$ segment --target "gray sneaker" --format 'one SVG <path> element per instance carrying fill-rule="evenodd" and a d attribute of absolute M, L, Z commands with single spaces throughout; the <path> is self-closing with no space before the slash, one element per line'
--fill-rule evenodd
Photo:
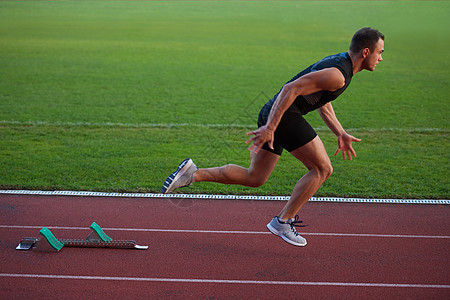
<path fill-rule="evenodd" d="M 295 227 L 305 227 L 305 225 L 294 225 L 303 222 L 298 220 L 298 215 L 294 218 L 290 219 L 285 223 L 281 222 L 276 215 L 267 226 L 268 230 L 275 235 L 279 236 L 285 241 L 290 244 L 297 246 L 305 246 L 307 243 L 306 239 L 300 236 L 296 231 Z"/>
<path fill-rule="evenodd" d="M 182 161 L 176 171 L 171 174 L 165 181 L 162 188 L 162 193 L 167 194 L 174 190 L 178 188 L 192 185 L 194 173 L 199 169 L 193 162 L 190 158 L 189 158 Z"/>

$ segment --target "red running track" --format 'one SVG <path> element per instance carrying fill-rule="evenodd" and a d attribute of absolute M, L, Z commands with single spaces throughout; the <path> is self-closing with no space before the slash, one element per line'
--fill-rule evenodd
<path fill-rule="evenodd" d="M 309 226 L 300 230 L 309 243 L 306 247 L 294 247 L 268 232 L 265 226 L 285 203 L 276 201 L 190 200 L 97 197 L 0 195 L 0 269 L 0 294 L 2 299 L 49 299 L 97 299 L 101 298 L 124 299 L 273 299 L 317 299 L 321 298 L 346 299 L 450 299 L 449 253 L 450 247 L 450 206 L 438 205 L 338 203 L 311 202 L 304 206 L 301 217 Z M 37 236 L 41 227 L 49 227 L 57 238 L 84 238 L 91 232 L 88 228 L 94 220 L 113 238 L 120 240 L 136 240 L 139 245 L 149 245 L 149 250 L 63 248 L 59 253 L 14 250 L 22 237 Z"/>

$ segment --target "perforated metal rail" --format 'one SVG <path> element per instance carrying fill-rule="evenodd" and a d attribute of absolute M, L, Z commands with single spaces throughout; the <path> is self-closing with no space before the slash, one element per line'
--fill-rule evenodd
<path fill-rule="evenodd" d="M 199 199 L 236 200 L 247 200 L 270 201 L 285 201 L 289 200 L 289 196 L 267 196 L 245 195 L 221 195 L 199 194 L 171 194 L 149 193 L 114 193 L 102 192 L 80 191 L 43 191 L 21 190 L 0 190 L 0 194 L 27 195 L 66 196 L 80 196 L 103 197 L 117 197 L 140 198 L 168 198 Z M 339 202 L 362 203 L 378 203 L 401 204 L 427 204 L 450 205 L 450 200 L 446 199 L 389 199 L 367 198 L 351 198 L 329 197 L 313 197 L 308 201 L 317 202 Z"/>

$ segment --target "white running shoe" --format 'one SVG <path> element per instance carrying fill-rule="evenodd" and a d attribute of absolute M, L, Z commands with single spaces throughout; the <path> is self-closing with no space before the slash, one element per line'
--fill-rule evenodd
<path fill-rule="evenodd" d="M 198 168 L 193 162 L 190 158 L 189 158 L 182 161 L 176 171 L 171 174 L 165 181 L 162 188 L 162 193 L 167 194 L 175 189 L 192 185 L 194 175 Z"/>
<path fill-rule="evenodd" d="M 303 225 L 294 225 L 303 222 L 298 220 L 298 215 L 294 218 L 290 219 L 285 223 L 281 222 L 276 215 L 267 226 L 268 230 L 275 235 L 279 236 L 285 241 L 290 244 L 297 246 L 305 246 L 307 243 L 306 239 L 299 235 L 295 228 L 296 227 L 306 227 Z"/>

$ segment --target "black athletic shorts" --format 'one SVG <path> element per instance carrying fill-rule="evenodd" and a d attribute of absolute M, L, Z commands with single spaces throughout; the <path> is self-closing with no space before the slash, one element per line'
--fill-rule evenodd
<path fill-rule="evenodd" d="M 267 143 L 261 148 L 281 156 L 283 149 L 285 149 L 290 152 L 306 144 L 315 138 L 318 135 L 315 131 L 299 112 L 294 112 L 288 109 L 284 114 L 275 132 L 274 137 L 273 149 L 272 150 Z M 271 105 L 265 105 L 260 111 L 258 119 L 258 128 L 266 124 L 271 109 Z"/>

